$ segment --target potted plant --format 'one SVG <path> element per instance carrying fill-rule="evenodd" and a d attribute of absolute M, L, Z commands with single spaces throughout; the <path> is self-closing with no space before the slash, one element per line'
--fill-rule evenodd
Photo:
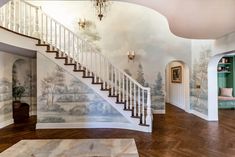
<path fill-rule="evenodd" d="M 24 92 L 25 92 L 25 88 L 22 86 L 17 86 L 13 88 L 13 98 L 14 96 L 13 106 L 14 108 L 18 108 L 20 106 L 21 102 L 21 98 Z"/>

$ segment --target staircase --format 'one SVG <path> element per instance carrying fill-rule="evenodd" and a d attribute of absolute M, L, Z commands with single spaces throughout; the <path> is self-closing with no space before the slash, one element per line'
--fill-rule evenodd
<path fill-rule="evenodd" d="M 128 115 L 133 125 L 136 125 L 135 129 L 146 132 L 152 132 L 151 97 L 150 88 L 144 87 L 128 75 L 125 72 L 114 65 L 100 52 L 95 49 L 90 43 L 84 40 L 57 21 L 43 12 L 40 8 L 22 0 L 12 0 L 0 8 L 0 26 L 7 30 L 39 41 L 37 45 L 39 51 L 43 52 L 48 56 L 54 56 L 50 58 L 55 61 L 53 62 L 63 63 L 64 69 L 71 69 L 71 73 L 80 74 L 84 82 L 87 82 L 87 78 L 91 80 L 89 86 L 102 96 L 102 97 L 110 102 L 116 109 L 121 107 L 124 114 L 122 115 Z"/>

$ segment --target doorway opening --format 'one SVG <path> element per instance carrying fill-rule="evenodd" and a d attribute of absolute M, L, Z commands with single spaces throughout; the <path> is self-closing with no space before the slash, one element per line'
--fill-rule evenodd
<path fill-rule="evenodd" d="M 227 109 L 231 109 L 233 108 L 233 104 L 235 104 L 235 99 L 233 100 L 235 96 L 234 87 L 233 86 L 235 83 L 235 79 L 234 75 L 235 69 L 235 62 L 234 58 L 235 54 L 235 51 L 229 51 L 231 52 L 222 53 L 215 56 L 210 60 L 208 67 L 208 120 L 211 121 L 218 121 L 219 117 L 219 110 L 227 108 Z"/>
<path fill-rule="evenodd" d="M 169 103 L 187 112 L 190 112 L 190 99 L 189 80 L 189 67 L 182 61 L 174 60 L 176 61 L 172 61 L 166 65 L 166 103 Z"/>

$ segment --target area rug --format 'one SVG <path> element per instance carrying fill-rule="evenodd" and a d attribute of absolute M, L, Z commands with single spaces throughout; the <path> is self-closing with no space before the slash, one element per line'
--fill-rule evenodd
<path fill-rule="evenodd" d="M 0 157 L 139 157 L 138 153 L 134 139 L 85 139 L 71 140 L 23 140 L 14 145 L 0 154 Z"/>

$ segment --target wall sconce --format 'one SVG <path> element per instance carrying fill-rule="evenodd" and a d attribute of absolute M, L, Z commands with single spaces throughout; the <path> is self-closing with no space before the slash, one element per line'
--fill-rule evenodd
<path fill-rule="evenodd" d="M 86 19 L 84 18 L 83 20 L 79 19 L 78 26 L 79 24 L 79 28 L 84 30 L 86 27 Z"/>
<path fill-rule="evenodd" d="M 130 59 L 131 60 L 134 62 L 135 54 L 135 52 L 134 51 L 130 52 L 132 51 L 128 51 L 127 56 L 128 54 L 128 63 Z"/>

